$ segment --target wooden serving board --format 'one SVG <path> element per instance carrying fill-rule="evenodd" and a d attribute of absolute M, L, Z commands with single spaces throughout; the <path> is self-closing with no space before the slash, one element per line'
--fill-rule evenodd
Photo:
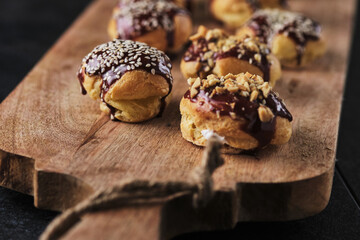
<path fill-rule="evenodd" d="M 132 124 L 110 121 L 109 117 L 100 113 L 98 102 L 80 94 L 76 73 L 82 58 L 98 44 L 108 41 L 106 27 L 116 0 L 99 0 L 93 2 L 65 34 L 57 42 L 18 86 L 0 105 L 0 185 L 33 195 L 36 207 L 55 210 L 64 210 L 80 202 L 97 190 L 107 188 L 126 178 L 148 179 L 160 181 L 188 181 L 192 169 L 199 164 L 203 149 L 186 142 L 181 136 L 179 127 L 180 121 L 179 102 L 188 86 L 179 69 L 181 54 L 175 59 L 173 73 L 174 79 L 173 98 L 162 117 L 139 124 Z M 242 155 L 224 155 L 225 164 L 214 172 L 215 196 L 205 209 L 193 210 L 190 195 L 169 199 L 167 203 L 141 207 L 131 207 L 89 214 L 65 235 L 64 239 L 92 239 L 105 238 L 140 239 L 163 239 L 188 231 L 232 228 L 237 221 L 286 220 L 302 218 L 318 213 L 326 207 L 331 191 L 337 136 L 352 25 L 355 0 L 290 1 L 290 9 L 300 11 L 322 23 L 325 37 L 328 42 L 328 50 L 325 56 L 308 67 L 297 70 L 284 70 L 282 79 L 275 88 L 286 101 L 288 108 L 293 115 L 293 135 L 289 143 L 279 147 L 271 146 L 259 152 L 256 156 Z"/>

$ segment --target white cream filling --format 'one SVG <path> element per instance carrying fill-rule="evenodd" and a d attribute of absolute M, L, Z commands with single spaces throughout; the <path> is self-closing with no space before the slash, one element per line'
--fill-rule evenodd
<path fill-rule="evenodd" d="M 204 129 L 206 130 L 202 130 L 201 133 L 202 134 L 204 138 L 208 140 L 209 139 L 213 136 L 215 136 L 220 142 L 224 144 L 227 143 L 225 139 L 225 137 L 219 135 L 212 130 L 210 129 Z"/>

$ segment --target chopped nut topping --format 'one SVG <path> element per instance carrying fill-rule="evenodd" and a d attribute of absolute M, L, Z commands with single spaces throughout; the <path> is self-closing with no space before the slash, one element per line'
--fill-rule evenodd
<path fill-rule="evenodd" d="M 227 74 L 226 76 L 220 77 L 212 74 L 208 75 L 206 79 L 194 78 L 189 78 L 188 82 L 190 86 L 190 97 L 195 98 L 201 91 L 210 99 L 217 101 L 217 97 L 225 94 L 225 99 L 236 99 L 226 103 L 226 110 L 230 117 L 235 118 L 239 111 L 239 107 L 243 112 L 248 111 L 242 106 L 238 106 L 236 102 L 242 97 L 248 98 L 249 104 L 257 107 L 253 110 L 257 112 L 261 122 L 268 122 L 272 120 L 275 115 L 272 111 L 266 104 L 266 99 L 273 102 L 273 97 L 277 95 L 272 90 L 268 82 L 264 82 L 260 76 L 247 73 L 241 73 L 236 75 L 232 74 Z M 216 114 L 220 117 L 220 114 L 223 108 L 217 110 Z M 270 93 L 272 93 L 272 97 L 268 99 Z"/>
<path fill-rule="evenodd" d="M 241 96 L 250 98 L 250 101 L 256 101 L 258 98 L 260 102 L 265 98 L 267 98 L 272 89 L 268 82 L 264 82 L 262 78 L 257 75 L 253 75 L 247 72 L 236 75 L 232 74 L 228 74 L 223 77 L 219 77 L 213 74 L 208 75 L 206 79 L 194 78 L 189 78 L 188 83 L 191 87 L 191 89 L 203 89 L 213 87 L 214 91 L 210 95 L 211 98 L 214 94 L 221 94 L 227 91 L 231 93 L 237 93 Z M 198 92 L 191 90 L 191 95 L 196 94 Z"/>
<path fill-rule="evenodd" d="M 262 71 L 266 71 L 266 76 L 268 75 L 268 71 L 270 64 L 267 57 L 270 51 L 266 44 L 260 43 L 257 39 L 249 37 L 242 38 L 235 36 L 229 35 L 220 29 L 215 29 L 207 30 L 204 26 L 200 26 L 197 33 L 190 38 L 192 44 L 184 56 L 184 61 L 197 61 L 201 63 L 201 68 L 199 72 L 199 76 L 205 76 L 211 74 L 214 67 L 215 67 L 217 59 L 231 57 L 246 61 L 250 64 L 256 66 Z M 267 82 L 269 79 L 266 79 Z"/>

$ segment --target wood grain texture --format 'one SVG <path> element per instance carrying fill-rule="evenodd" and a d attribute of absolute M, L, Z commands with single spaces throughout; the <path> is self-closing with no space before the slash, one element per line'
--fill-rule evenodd
<path fill-rule="evenodd" d="M 58 210 L 64 210 L 84 199 L 96 190 L 104 189 L 126 178 L 149 179 L 160 181 L 187 181 L 191 170 L 200 163 L 202 149 L 187 142 L 181 137 L 179 126 L 180 122 L 179 102 L 188 85 L 179 70 L 180 55 L 174 60 L 174 84 L 173 97 L 163 116 L 140 124 L 130 124 L 110 121 L 108 116 L 101 114 L 97 102 L 79 93 L 79 85 L 75 74 L 83 57 L 97 45 L 107 41 L 106 26 L 111 14 L 115 0 L 98 0 L 93 3 L 58 41 L 8 97 L 0 104 L 0 185 L 34 195 L 36 207 Z M 293 135 L 289 143 L 281 147 L 271 146 L 254 156 L 244 155 L 225 155 L 225 165 L 214 172 L 214 181 L 217 192 L 214 198 L 205 209 L 192 210 L 190 196 L 173 199 L 162 205 L 121 209 L 88 215 L 64 237 L 69 239 L 114 238 L 130 236 L 134 239 L 162 239 L 187 231 L 231 228 L 237 221 L 272 220 L 287 220 L 301 218 L 318 213 L 327 205 L 331 190 L 337 136 L 350 39 L 355 0 L 290 1 L 290 8 L 304 13 L 322 23 L 328 44 L 328 50 L 325 56 L 306 68 L 296 70 L 284 69 L 282 80 L 274 87 L 285 100 L 293 116 Z"/>

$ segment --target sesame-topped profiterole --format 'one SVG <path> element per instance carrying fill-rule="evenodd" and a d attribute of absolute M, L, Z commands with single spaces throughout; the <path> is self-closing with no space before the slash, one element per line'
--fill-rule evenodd
<path fill-rule="evenodd" d="M 141 122 L 162 114 L 172 89 L 173 79 L 171 73 L 172 66 L 169 58 L 163 52 L 144 43 L 135 42 L 130 40 L 114 40 L 107 43 L 102 44 L 96 47 L 82 60 L 82 64 L 78 73 L 78 77 L 84 94 L 88 93 L 91 98 L 96 99 L 101 99 L 100 109 L 105 112 L 110 114 L 112 119 L 117 119 L 126 122 Z"/>
<path fill-rule="evenodd" d="M 237 75 L 229 74 L 224 77 L 219 77 L 215 75 L 209 75 L 206 79 L 194 78 L 189 78 L 188 81 L 190 87 L 182 99 L 180 105 L 180 109 L 182 116 L 180 127 L 183 137 L 188 141 L 200 146 L 205 146 L 208 132 L 213 132 L 224 138 L 227 145 L 232 149 L 250 150 L 262 148 L 269 144 L 283 144 L 289 141 L 292 131 L 291 123 L 292 116 L 285 106 L 284 103 L 272 89 L 260 76 L 247 73 L 242 73 Z"/>
<path fill-rule="evenodd" d="M 163 0 L 165 1 L 172 2 L 181 7 L 190 10 L 189 8 L 191 7 L 190 4 L 192 0 Z M 143 1 L 141 0 L 119 0 L 118 3 L 118 8 L 125 7 L 135 2 Z M 157 1 L 159 0 L 155 0 L 153 1 Z"/>
<path fill-rule="evenodd" d="M 241 28 L 236 32 L 239 37 L 251 36 L 256 37 L 262 42 L 267 44 L 271 48 L 272 52 L 280 61 L 282 65 L 293 67 L 305 65 L 317 58 L 323 55 L 326 49 L 326 45 L 321 35 L 321 26 L 315 21 L 298 13 L 288 11 L 272 9 L 266 9 L 256 12 L 250 20 Z"/>
<path fill-rule="evenodd" d="M 171 1 L 161 0 L 133 0 L 131 4 L 120 1 L 118 5 L 114 9 L 113 14 L 108 27 L 108 33 L 111 38 L 126 39 L 147 43 L 149 45 L 163 51 L 176 52 L 181 49 L 183 45 L 187 42 L 188 38 L 191 34 L 192 28 L 192 22 L 188 11 L 180 7 Z"/>
<path fill-rule="evenodd" d="M 212 13 L 215 18 L 225 23 L 228 27 L 235 28 L 239 27 L 247 21 L 252 15 L 256 10 L 266 8 L 283 8 L 287 5 L 285 0 L 211 0 L 211 6 L 210 8 Z"/>
<path fill-rule="evenodd" d="M 197 33 L 189 38 L 193 42 L 185 53 L 181 62 L 181 71 L 186 78 L 195 77 L 205 78 L 208 74 L 215 74 L 219 76 L 223 76 L 229 73 L 235 74 L 248 72 L 259 75 L 273 87 L 276 81 L 281 78 L 281 67 L 279 62 L 275 56 L 271 54 L 266 44 L 259 43 L 256 39 L 250 37 L 243 39 L 236 36 L 230 36 L 220 29 L 215 29 L 209 30 L 203 26 L 200 26 Z"/>

